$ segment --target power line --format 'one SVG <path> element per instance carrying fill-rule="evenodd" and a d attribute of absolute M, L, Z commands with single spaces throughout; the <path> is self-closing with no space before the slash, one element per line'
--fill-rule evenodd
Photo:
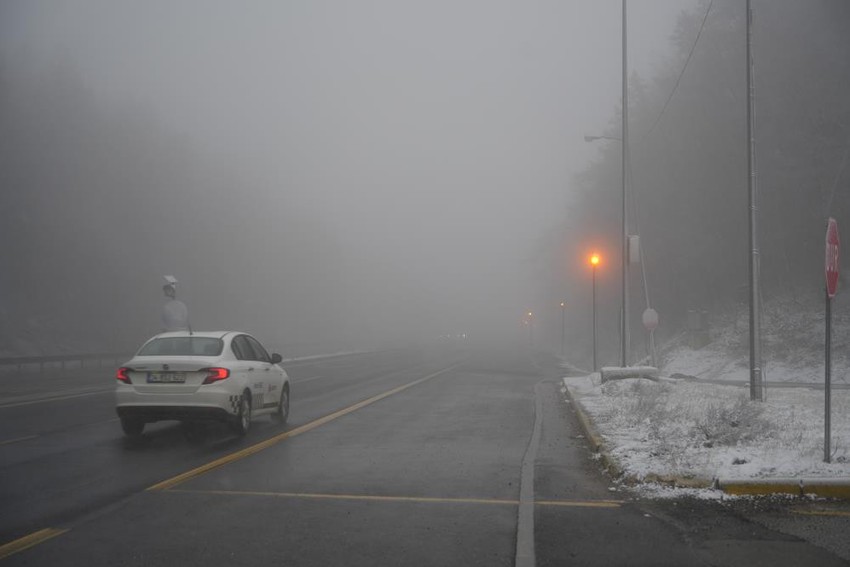
<path fill-rule="evenodd" d="M 650 129 L 644 137 L 645 138 L 650 136 L 660 121 L 675 93 L 688 66 L 705 25 L 707 19 L 713 5 L 713 0 L 711 0 L 707 8 L 698 32 L 683 66 L 678 76 L 674 86 L 664 104 L 659 114 Z"/>
<path fill-rule="evenodd" d="M 692 57 L 713 5 L 713 0 L 711 0 L 702 19 L 700 27 L 684 64 L 678 76 L 674 86 L 664 104 L 659 114 L 650 129 L 644 137 L 645 138 L 652 134 L 667 108 L 675 93 Z M 636 199 L 633 194 L 631 205 L 632 218 L 637 219 L 637 210 Z M 628 166 L 629 183 L 634 193 L 634 185 L 631 164 L 631 159 Z M 647 303 L 648 305 L 648 291 L 646 291 Z M 643 284 L 646 285 L 645 278 Z"/>

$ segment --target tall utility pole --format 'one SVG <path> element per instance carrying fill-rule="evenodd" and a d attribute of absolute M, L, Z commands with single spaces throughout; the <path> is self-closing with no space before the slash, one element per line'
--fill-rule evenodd
<path fill-rule="evenodd" d="M 621 247 L 622 274 L 621 325 L 621 366 L 625 367 L 628 363 L 627 355 L 629 348 L 628 323 L 628 296 L 627 292 L 628 272 L 627 243 L 627 175 L 628 153 L 628 93 L 627 38 L 627 19 L 626 0 L 622 0 L 622 133 L 622 224 Z"/>
<path fill-rule="evenodd" d="M 746 0 L 746 42 L 748 103 L 747 108 L 748 175 L 749 201 L 749 243 L 750 247 L 749 266 L 750 299 L 749 303 L 750 381 L 750 398 L 754 401 L 764 401 L 761 349 L 761 328 L 759 266 L 759 248 L 757 228 L 757 203 L 755 157 L 754 116 L 755 110 L 753 76 L 752 37 L 753 14 L 749 0 Z"/>

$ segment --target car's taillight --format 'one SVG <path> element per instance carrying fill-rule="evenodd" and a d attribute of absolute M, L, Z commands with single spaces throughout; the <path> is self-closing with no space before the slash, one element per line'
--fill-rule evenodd
<path fill-rule="evenodd" d="M 116 374 L 116 379 L 127 384 L 132 384 L 129 374 L 130 369 L 126 367 L 122 367 L 117 369 Z"/>
<path fill-rule="evenodd" d="M 220 367 L 213 367 L 211 368 L 206 368 L 207 375 L 202 384 L 209 384 L 226 379 L 231 375 L 229 369 Z"/>

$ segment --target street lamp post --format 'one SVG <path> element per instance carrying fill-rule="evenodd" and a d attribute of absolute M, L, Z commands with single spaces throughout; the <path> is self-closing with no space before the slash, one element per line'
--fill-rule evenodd
<path fill-rule="evenodd" d="M 756 181 L 755 161 L 755 109 L 752 48 L 752 16 L 751 1 L 746 0 L 746 19 L 747 17 L 746 32 L 747 82 L 748 101 L 747 106 L 748 185 L 749 223 L 749 320 L 750 371 L 750 401 L 764 401 L 764 382 L 761 351 L 761 307 L 759 259 L 760 255 L 757 225 L 758 217 L 758 205 Z"/>
<path fill-rule="evenodd" d="M 562 301 L 560 304 L 561 310 L 561 351 L 562 357 L 565 356 L 565 302 Z"/>
<path fill-rule="evenodd" d="M 622 0 L 622 153 L 622 232 L 621 236 L 622 288 L 621 304 L 622 308 L 621 329 L 621 366 L 625 367 L 628 363 L 627 357 L 629 343 L 628 328 L 628 296 L 627 291 L 628 273 L 627 242 L 627 175 L 628 153 L 628 76 L 627 53 L 627 19 L 626 0 Z"/>
<path fill-rule="evenodd" d="M 620 319 L 621 327 L 620 331 L 621 349 L 621 366 L 625 367 L 627 363 L 627 356 L 629 340 L 628 333 L 628 296 L 627 292 L 628 272 L 627 237 L 626 192 L 627 167 L 628 153 L 626 140 L 627 132 L 626 117 L 627 113 L 624 109 L 624 138 L 600 135 L 601 136 L 585 135 L 584 140 L 589 143 L 599 140 L 610 140 L 620 142 L 622 146 L 622 168 L 623 172 L 622 181 L 622 196 L 621 249 L 622 263 L 621 274 L 622 278 L 621 287 L 621 315 Z M 627 104 L 627 95 L 624 88 L 624 105 Z M 625 48 L 624 50 L 624 67 L 625 65 Z M 625 33 L 625 18 L 624 20 L 624 35 Z M 625 17 L 625 4 L 623 8 Z"/>
<path fill-rule="evenodd" d="M 534 347 L 533 338 L 533 314 L 530 310 L 527 313 L 527 319 L 529 330 L 529 342 L 530 348 L 532 351 Z"/>
<path fill-rule="evenodd" d="M 620 322 L 621 354 L 620 358 L 621 366 L 625 367 L 628 362 L 627 355 L 629 348 L 628 323 L 628 295 L 627 291 L 628 273 L 627 242 L 628 231 L 627 218 L 627 184 L 629 155 L 628 150 L 628 86 L 627 43 L 627 19 L 626 0 L 622 0 L 622 138 L 607 136 L 584 136 L 585 142 L 592 142 L 600 139 L 621 141 L 622 171 L 622 191 L 621 258 L 622 265 L 621 272 L 621 313 Z"/>
<path fill-rule="evenodd" d="M 597 267 L 600 262 L 600 258 L 599 254 L 595 253 L 590 256 L 590 262 L 592 269 L 592 310 L 593 330 L 592 334 L 593 338 L 593 369 L 594 373 L 598 369 L 597 356 L 597 330 L 596 285 L 596 271 Z"/>

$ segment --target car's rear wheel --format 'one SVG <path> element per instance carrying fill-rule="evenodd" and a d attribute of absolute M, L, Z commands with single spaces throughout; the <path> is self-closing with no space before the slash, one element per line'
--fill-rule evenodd
<path fill-rule="evenodd" d="M 122 429 L 125 435 L 132 438 L 137 438 L 141 436 L 145 426 L 145 422 L 137 418 L 132 418 L 122 417 L 120 420 Z"/>
<path fill-rule="evenodd" d="M 249 391 L 244 391 L 239 401 L 239 409 L 237 414 L 232 422 L 232 428 L 235 433 L 240 436 L 245 436 L 250 428 L 251 418 L 251 399 Z"/>
<path fill-rule="evenodd" d="M 289 414 L 289 408 L 290 402 L 289 389 L 288 385 L 283 385 L 281 396 L 276 412 L 272 414 L 272 418 L 280 424 L 284 424 L 287 422 Z"/>

